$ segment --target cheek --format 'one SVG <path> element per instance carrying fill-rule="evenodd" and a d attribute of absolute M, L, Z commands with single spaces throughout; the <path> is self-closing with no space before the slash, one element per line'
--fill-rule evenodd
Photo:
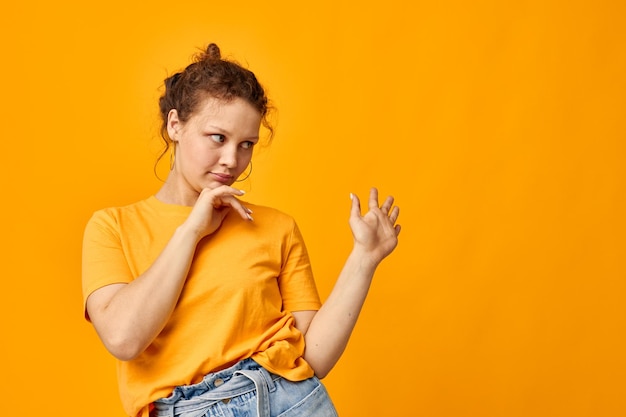
<path fill-rule="evenodd" d="M 247 168 L 251 162 L 252 154 L 252 150 L 250 150 L 246 152 L 241 152 L 243 153 L 238 156 L 238 168 L 242 171 L 246 169 L 248 169 Z"/>
<path fill-rule="evenodd" d="M 192 167 L 198 167 L 198 168 L 213 164 L 217 158 L 217 154 L 206 146 L 196 143 L 188 143 L 184 148 L 184 156 L 185 160 L 189 162 Z"/>

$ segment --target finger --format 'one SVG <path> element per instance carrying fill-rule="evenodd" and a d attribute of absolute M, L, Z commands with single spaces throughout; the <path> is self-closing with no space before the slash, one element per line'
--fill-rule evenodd
<path fill-rule="evenodd" d="M 254 221 L 252 220 L 254 220 L 252 216 L 251 217 L 252 210 L 242 205 L 241 204 L 239 208 L 236 208 L 236 210 L 244 220 Z"/>
<path fill-rule="evenodd" d="M 246 191 L 232 187 L 224 185 L 217 188 L 208 192 L 217 197 L 226 196 L 236 196 L 240 197 L 244 195 Z"/>
<path fill-rule="evenodd" d="M 245 194 L 245 191 L 240 189 L 235 188 L 231 186 L 226 185 L 222 185 L 216 188 L 204 188 L 203 191 L 211 194 L 218 195 L 230 194 L 235 195 L 241 195 Z"/>
<path fill-rule="evenodd" d="M 245 191 L 228 186 L 222 186 L 215 189 L 204 189 L 202 193 L 207 193 L 210 197 L 213 207 L 217 210 L 221 210 L 229 207 L 234 209 L 245 220 L 253 220 L 251 214 L 251 210 L 244 206 L 242 202 L 237 197 L 245 194 Z"/>
<path fill-rule="evenodd" d="M 396 236 L 398 236 L 399 235 L 401 231 L 401 227 L 400 225 L 396 225 L 394 228 L 396 232 Z"/>
<path fill-rule="evenodd" d="M 369 203 L 368 205 L 370 210 L 377 209 L 379 208 L 378 203 L 378 190 L 374 187 L 372 187 L 370 191 L 369 198 Z"/>
<path fill-rule="evenodd" d="M 354 194 L 350 192 L 350 198 L 352 202 L 351 207 L 351 216 L 354 217 L 360 217 L 361 215 L 360 201 L 358 197 Z"/>
<path fill-rule="evenodd" d="M 389 214 L 394 202 L 394 198 L 392 196 L 388 196 L 385 201 L 381 207 L 381 209 L 385 214 L 389 215 Z"/>
<path fill-rule="evenodd" d="M 252 211 L 252 210 L 245 206 L 238 200 L 235 198 L 239 207 L 236 209 L 243 219 L 252 221 L 254 220 L 252 216 L 251 217 Z"/>
<path fill-rule="evenodd" d="M 215 208 L 219 208 L 223 203 L 224 197 L 231 196 L 241 196 L 245 194 L 245 191 L 241 190 L 228 186 L 221 186 L 215 189 L 211 189 L 207 188 L 203 189 L 198 199 L 208 199 Z"/>
<path fill-rule="evenodd" d="M 391 215 L 390 213 L 389 218 L 392 224 L 395 224 L 398 218 L 400 209 L 398 208 L 400 207 L 396 206 L 391 210 Z"/>
<path fill-rule="evenodd" d="M 253 219 L 251 215 L 252 211 L 247 207 L 239 200 L 235 196 L 227 195 L 222 198 L 224 205 L 228 205 L 238 213 L 244 220 L 248 220 L 252 221 Z"/>

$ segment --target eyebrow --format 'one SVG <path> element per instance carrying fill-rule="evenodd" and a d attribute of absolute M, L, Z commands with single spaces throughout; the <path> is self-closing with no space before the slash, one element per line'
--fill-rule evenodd
<path fill-rule="evenodd" d="M 210 129 L 215 130 L 221 133 L 223 133 L 227 135 L 231 135 L 233 134 L 229 131 L 222 128 L 218 126 L 212 125 L 208 125 L 210 126 L 206 126 Z M 254 135 L 249 137 L 243 138 L 247 140 L 254 139 L 259 139 L 259 135 Z"/>

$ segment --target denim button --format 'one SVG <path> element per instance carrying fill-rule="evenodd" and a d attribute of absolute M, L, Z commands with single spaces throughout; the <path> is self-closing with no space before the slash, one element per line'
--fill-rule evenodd
<path fill-rule="evenodd" d="M 225 398 L 227 399 L 223 399 L 222 401 L 224 404 L 228 404 L 231 400 L 230 398 Z"/>
<path fill-rule="evenodd" d="M 224 381 L 221 379 L 219 378 L 214 381 L 214 386 L 217 387 L 218 387 L 224 384 Z"/>

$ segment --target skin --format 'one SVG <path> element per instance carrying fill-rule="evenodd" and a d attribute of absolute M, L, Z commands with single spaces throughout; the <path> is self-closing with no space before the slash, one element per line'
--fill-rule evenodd
<path fill-rule="evenodd" d="M 254 146 L 258 141 L 261 114 L 245 100 L 237 99 L 225 102 L 208 97 L 185 123 L 180 120 L 175 109 L 168 114 L 167 131 L 176 148 L 175 165 L 156 197 L 165 203 L 193 206 L 189 217 L 176 231 L 162 252 L 149 269 L 130 283 L 108 285 L 94 292 L 87 300 L 87 311 L 94 326 L 107 349 L 120 360 L 131 360 L 145 350 L 162 330 L 174 309 L 183 288 L 197 244 L 202 238 L 215 232 L 228 212 L 233 210 L 246 221 L 253 221 L 250 210 L 238 199 L 244 193 L 231 186 L 248 165 L 251 159 Z M 320 378 L 324 378 L 336 363 L 344 351 L 363 305 L 376 269 L 380 262 L 397 247 L 400 226 L 396 224 L 399 213 L 392 197 L 388 197 L 379 205 L 377 189 L 372 188 L 369 195 L 367 211 L 363 215 L 358 197 L 351 194 L 350 224 L 354 245 L 330 295 L 319 311 L 292 311 L 296 326 L 305 337 L 306 345 L 304 357 Z"/>

